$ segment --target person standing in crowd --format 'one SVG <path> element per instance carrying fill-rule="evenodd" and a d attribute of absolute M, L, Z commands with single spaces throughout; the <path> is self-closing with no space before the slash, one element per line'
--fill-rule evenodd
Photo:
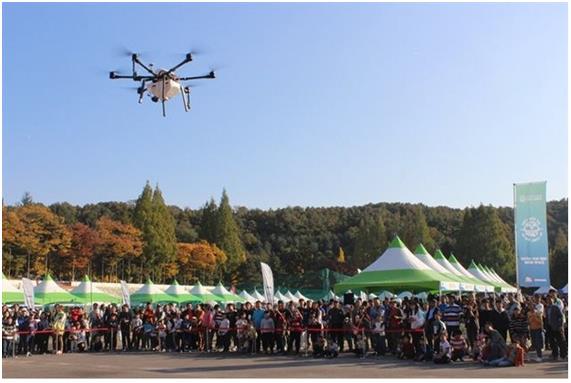
<path fill-rule="evenodd" d="M 504 341 L 507 341 L 507 336 L 509 328 L 510 319 L 508 313 L 504 308 L 504 303 L 500 300 L 495 301 L 495 310 L 492 311 L 491 320 L 492 325 L 493 323 L 493 328 L 498 331 L 501 336 L 503 337 Z"/>
<path fill-rule="evenodd" d="M 260 323 L 260 332 L 262 339 L 262 345 L 263 351 L 267 354 L 273 354 L 273 338 L 275 327 L 274 320 L 272 319 L 269 311 L 266 311 L 263 318 Z"/>
<path fill-rule="evenodd" d="M 343 329 L 345 316 L 341 306 L 340 302 L 337 301 L 332 308 L 330 308 L 327 314 L 327 327 L 331 329 L 331 336 L 335 341 L 339 347 L 340 352 L 343 352 L 344 348 L 344 333 Z"/>
<path fill-rule="evenodd" d="M 292 314 L 292 316 L 288 324 L 288 327 L 290 331 L 290 336 L 288 340 L 288 352 L 292 353 L 293 351 L 295 355 L 299 354 L 300 349 L 301 345 L 301 334 L 303 330 L 302 325 L 302 317 L 301 313 L 296 309 Z M 294 351 L 295 347 L 295 353 Z"/>
<path fill-rule="evenodd" d="M 452 334 L 459 330 L 462 317 L 462 308 L 458 304 L 455 297 L 450 297 L 449 302 L 445 307 L 444 311 L 442 313 L 442 319 L 445 324 L 449 334 Z"/>
<path fill-rule="evenodd" d="M 532 346 L 536 353 L 536 362 L 543 362 L 542 356 L 542 352 L 544 347 L 544 322 L 543 324 L 544 307 L 540 301 L 540 297 L 537 293 L 533 298 L 534 304 L 531 308 L 528 313 L 528 320 L 531 340 Z"/>
<path fill-rule="evenodd" d="M 476 304 L 472 298 L 471 298 L 465 308 L 464 314 L 467 339 L 470 351 L 473 351 L 477 338 L 479 331 L 479 320 L 478 316 L 479 312 Z"/>
<path fill-rule="evenodd" d="M 398 351 L 397 352 L 400 337 L 402 336 L 402 326 L 401 328 L 402 320 L 404 315 L 401 309 L 397 305 L 396 301 L 392 300 L 390 303 L 389 312 L 389 317 L 387 331 L 388 344 L 389 350 L 393 355 L 397 355 Z"/>
<path fill-rule="evenodd" d="M 63 309 L 63 306 L 59 305 L 56 305 L 56 313 L 53 321 L 52 328 L 54 333 L 56 346 L 55 350 L 57 355 L 63 354 L 64 342 L 63 338 L 66 326 L 67 316 Z"/>
<path fill-rule="evenodd" d="M 520 308 L 516 307 L 512 313 L 512 317 L 509 323 L 509 331 L 511 342 L 518 342 L 524 349 L 529 337 L 529 326 L 527 317 Z"/>
<path fill-rule="evenodd" d="M 261 342 L 262 338 L 260 330 L 261 322 L 265 315 L 265 311 L 262 309 L 260 301 L 256 301 L 255 304 L 255 308 L 252 314 L 252 320 L 254 324 L 257 334 L 255 342 L 256 342 L 256 350 L 259 352 L 261 349 Z"/>
<path fill-rule="evenodd" d="M 426 359 L 431 360 L 433 356 L 435 350 L 434 346 L 435 344 L 434 329 L 434 322 L 436 318 L 436 314 L 439 313 L 439 310 L 434 299 L 430 299 L 428 309 L 426 315 L 424 327 L 424 333 L 426 340 Z"/>
<path fill-rule="evenodd" d="M 121 335 L 122 351 L 126 351 L 131 349 L 131 331 L 132 313 L 127 304 L 124 304 L 119 315 L 119 319 Z"/>
<path fill-rule="evenodd" d="M 275 317 L 274 315 L 275 323 L 275 339 L 277 352 L 280 354 L 285 354 L 285 335 L 287 324 L 285 309 L 283 301 L 279 300 L 277 310 L 275 310 Z"/>
<path fill-rule="evenodd" d="M 552 353 L 552 360 L 557 361 L 560 357 L 564 359 L 567 357 L 567 346 L 564 331 L 564 315 L 562 310 L 558 304 L 554 302 L 552 296 L 548 296 L 547 301 L 546 318 L 547 324 L 550 330 Z"/>

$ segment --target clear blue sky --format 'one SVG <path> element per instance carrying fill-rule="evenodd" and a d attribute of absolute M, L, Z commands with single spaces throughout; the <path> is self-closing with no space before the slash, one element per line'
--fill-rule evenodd
<path fill-rule="evenodd" d="M 467 206 L 480 204 L 512 205 L 512 182 L 548 180 L 548 199 L 567 197 L 567 4 L 292 4 L 4 4 L 3 12 L 3 196 L 6 203 L 14 203 L 28 190 L 38 202 L 68 201 L 74 204 L 136 199 L 146 180 L 159 184 L 168 203 L 195 208 L 227 188 L 233 205 L 264 208 L 291 206 L 345 206 L 384 201 L 420 202 L 430 205 Z M 193 93 L 193 111 L 184 114 L 180 98 L 167 102 L 167 118 L 162 118 L 159 104 L 138 104 L 136 92 L 122 89 L 134 83 L 109 80 L 107 70 L 130 67 L 129 58 L 116 55 L 121 46 L 148 53 L 143 57 L 159 67 L 176 63 L 189 48 L 198 47 L 205 52 L 179 73 L 200 74 L 212 65 L 220 68 L 218 80 L 203 82 Z"/>

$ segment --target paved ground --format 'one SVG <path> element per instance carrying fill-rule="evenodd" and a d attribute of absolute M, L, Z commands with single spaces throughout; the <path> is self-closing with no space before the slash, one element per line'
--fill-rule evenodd
<path fill-rule="evenodd" d="M 36 355 L 29 358 L 4 359 L 2 363 L 3 371 L 3 378 L 33 378 L 38 377 L 61 378 L 150 378 L 154 377 L 167 378 L 300 378 L 325 378 L 329 377 L 342 378 L 557 378 L 566 379 L 568 375 L 568 365 L 567 361 L 536 363 L 531 362 L 522 368 L 498 368 L 484 367 L 472 362 L 455 363 L 451 365 L 436 365 L 432 363 L 401 361 L 391 357 L 376 359 L 372 357 L 362 360 L 348 354 L 343 354 L 337 359 L 330 360 L 288 356 L 261 356 L 251 357 L 233 354 L 226 354 L 124 353 L 96 353 L 94 354 Z"/>

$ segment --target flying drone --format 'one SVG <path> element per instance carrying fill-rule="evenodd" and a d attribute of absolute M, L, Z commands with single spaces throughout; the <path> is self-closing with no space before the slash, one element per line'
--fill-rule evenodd
<path fill-rule="evenodd" d="M 160 101 L 162 105 L 162 114 L 166 118 L 165 102 L 173 98 L 180 93 L 183 101 L 184 108 L 187 113 L 190 109 L 190 100 L 191 86 L 181 84 L 184 81 L 215 78 L 215 72 L 211 71 L 207 75 L 188 77 L 180 77 L 174 72 L 184 65 L 191 62 L 193 58 L 191 53 L 187 53 L 184 60 L 170 69 L 166 70 L 165 69 L 155 70 L 152 64 L 146 65 L 140 60 L 138 53 L 131 54 L 132 68 L 132 75 L 121 75 L 112 70 L 109 74 L 109 79 L 130 79 L 141 83 L 136 90 L 139 95 L 138 103 L 142 103 L 144 95 L 148 92 L 151 99 L 155 103 Z M 136 70 L 137 66 L 142 68 L 148 75 L 139 75 Z"/>

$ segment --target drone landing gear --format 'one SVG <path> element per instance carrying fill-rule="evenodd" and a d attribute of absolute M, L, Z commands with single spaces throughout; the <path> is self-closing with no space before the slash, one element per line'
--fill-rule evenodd
<path fill-rule="evenodd" d="M 188 112 L 190 109 L 190 89 L 189 87 L 185 87 L 181 89 L 181 98 L 182 98 L 185 111 L 186 112 Z"/>

